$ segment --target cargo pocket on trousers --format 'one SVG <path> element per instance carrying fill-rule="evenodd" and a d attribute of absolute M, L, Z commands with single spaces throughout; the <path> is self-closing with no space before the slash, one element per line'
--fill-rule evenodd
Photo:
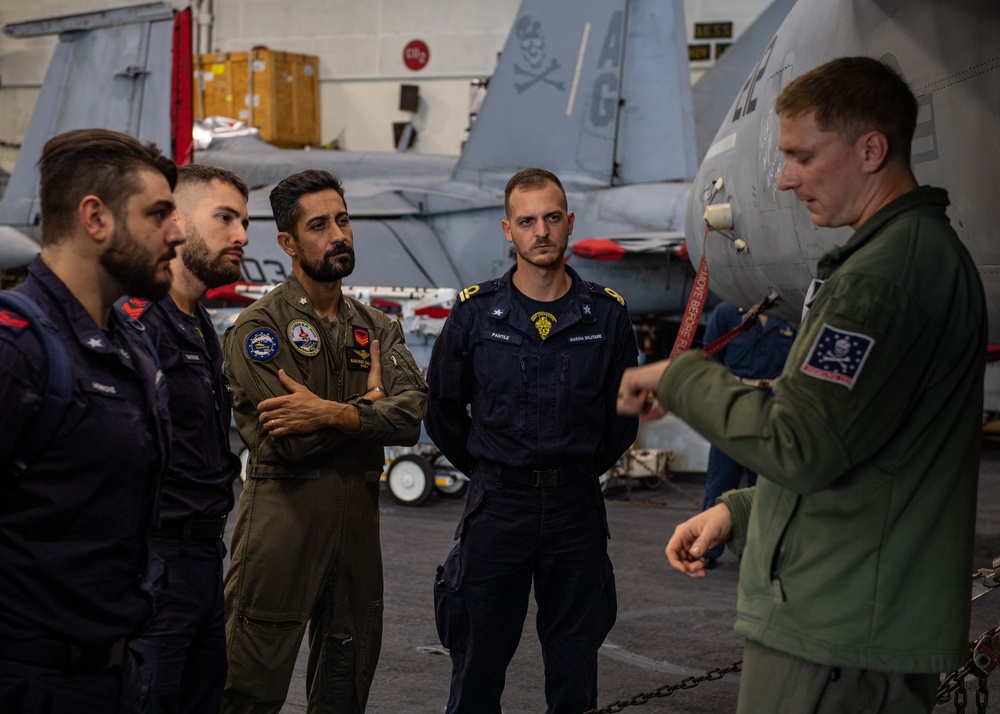
<path fill-rule="evenodd" d="M 266 702 L 283 701 L 286 695 L 288 682 L 292 674 L 305 628 L 305 623 L 297 620 L 273 620 L 239 614 L 235 620 L 228 648 L 229 660 L 227 688 L 238 692 L 251 693 L 259 700 Z"/>
<path fill-rule="evenodd" d="M 323 703 L 332 707 L 336 710 L 351 711 L 356 708 L 356 694 L 354 682 L 358 644 L 354 636 L 347 633 L 331 633 L 326 636 L 324 669 L 326 675 L 323 679 Z"/>
<path fill-rule="evenodd" d="M 469 632 L 468 612 L 462 591 L 462 575 L 460 549 L 461 543 L 455 545 L 449 554 L 443 566 L 438 566 L 434 589 L 435 617 L 438 634 L 442 645 L 450 650 L 464 650 Z"/>

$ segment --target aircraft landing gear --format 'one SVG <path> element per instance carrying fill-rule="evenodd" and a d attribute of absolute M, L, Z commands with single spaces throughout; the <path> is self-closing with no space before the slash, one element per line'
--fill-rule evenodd
<path fill-rule="evenodd" d="M 395 501 L 401 505 L 414 506 L 422 505 L 430 496 L 434 487 L 434 470 L 430 463 L 421 456 L 414 454 L 406 454 L 395 459 L 389 469 L 387 475 L 388 486 L 390 494 Z"/>

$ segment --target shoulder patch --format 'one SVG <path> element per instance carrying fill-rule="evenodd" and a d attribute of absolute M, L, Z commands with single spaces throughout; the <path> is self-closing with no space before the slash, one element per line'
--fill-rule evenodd
<path fill-rule="evenodd" d="M 473 285 L 466 288 L 459 293 L 459 302 L 464 302 L 474 296 L 487 294 L 495 291 L 496 287 L 496 281 L 488 281 L 483 283 Z"/>
<path fill-rule="evenodd" d="M 617 301 L 621 306 L 625 307 L 626 303 L 623 297 L 611 288 L 601 286 L 595 283 L 588 283 L 590 291 L 604 296 Z"/>
<path fill-rule="evenodd" d="M 267 361 L 273 358 L 277 353 L 279 349 L 279 344 L 278 337 L 272 330 L 265 328 L 259 328 L 250 333 L 245 342 L 245 351 L 248 358 L 253 361 Z"/>
<path fill-rule="evenodd" d="M 864 334 L 838 329 L 824 323 L 805 360 L 799 370 L 812 377 L 837 384 L 852 390 L 871 351 L 875 344 L 875 339 Z"/>
<path fill-rule="evenodd" d="M 0 310 L 0 325 L 19 330 L 27 327 L 30 323 L 28 319 L 16 312 L 9 310 Z"/>

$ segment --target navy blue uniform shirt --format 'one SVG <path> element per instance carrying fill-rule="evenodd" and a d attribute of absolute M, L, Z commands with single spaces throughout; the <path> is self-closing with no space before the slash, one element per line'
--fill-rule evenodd
<path fill-rule="evenodd" d="M 0 323 L 0 535 L 0 638 L 16 640 L 55 638 L 86 644 L 105 644 L 136 633 L 152 615 L 153 597 L 145 577 L 149 534 L 156 515 L 158 490 L 166 461 L 169 429 L 165 383 L 139 332 L 143 326 L 112 310 L 108 331 L 101 330 L 60 279 L 37 257 L 29 268 L 29 277 L 18 290 L 35 301 L 56 327 L 67 351 L 73 374 L 73 399 L 54 437 L 42 453 L 23 455 L 17 449 L 33 425 L 45 390 L 46 356 L 31 327 L 7 310 Z M 11 461 L 24 457 L 30 462 L 26 474 L 12 475 Z"/>
<path fill-rule="evenodd" d="M 429 406 L 426 420 L 427 432 L 453 465 L 470 475 L 480 459 L 513 469 L 540 470 L 579 467 L 603 474 L 631 445 L 637 434 L 638 420 L 616 414 L 616 397 L 623 371 L 637 363 L 638 350 L 634 333 L 624 302 L 614 292 L 585 281 L 567 266 L 574 296 L 563 313 L 544 327 L 546 338 L 515 295 L 511 279 L 516 267 L 497 279 L 466 289 L 452 310 L 434 348 L 428 372 Z"/>
<path fill-rule="evenodd" d="M 746 332 L 738 336 L 715 356 L 736 376 L 753 379 L 776 379 L 781 373 L 796 333 L 791 324 L 769 316 L 766 327 L 758 321 Z M 704 345 L 708 345 L 740 324 L 743 316 L 743 311 L 732 303 L 722 302 L 712 311 L 704 335 Z"/>
<path fill-rule="evenodd" d="M 133 298 L 121 303 L 121 309 L 144 324 L 157 350 L 168 387 L 172 434 L 169 463 L 161 494 L 160 527 L 171 527 L 190 520 L 221 518 L 230 512 L 234 502 L 232 485 L 241 468 L 239 459 L 229 450 L 229 432 L 231 424 L 231 401 L 222 371 L 222 353 L 218 338 L 206 310 L 199 304 L 193 318 L 180 310 L 169 295 L 155 303 Z"/>

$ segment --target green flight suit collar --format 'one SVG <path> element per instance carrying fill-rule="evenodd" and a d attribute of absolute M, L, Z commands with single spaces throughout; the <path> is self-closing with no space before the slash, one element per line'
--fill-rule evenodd
<path fill-rule="evenodd" d="M 869 242 L 881 229 L 885 224 L 899 215 L 915 208 L 931 206 L 939 206 L 942 213 L 950 203 L 946 190 L 930 186 L 921 186 L 890 202 L 869 218 L 852 236 L 845 245 L 834 247 L 820 258 L 817 265 L 817 277 L 825 280 L 851 255 Z"/>
<path fill-rule="evenodd" d="M 318 319 L 322 319 L 314 312 L 310 298 L 294 274 L 289 274 L 286 278 L 284 283 L 283 298 L 288 305 L 307 316 Z M 344 324 L 348 324 L 354 319 L 355 311 L 353 303 L 342 293 L 337 313 L 337 319 Z"/>

